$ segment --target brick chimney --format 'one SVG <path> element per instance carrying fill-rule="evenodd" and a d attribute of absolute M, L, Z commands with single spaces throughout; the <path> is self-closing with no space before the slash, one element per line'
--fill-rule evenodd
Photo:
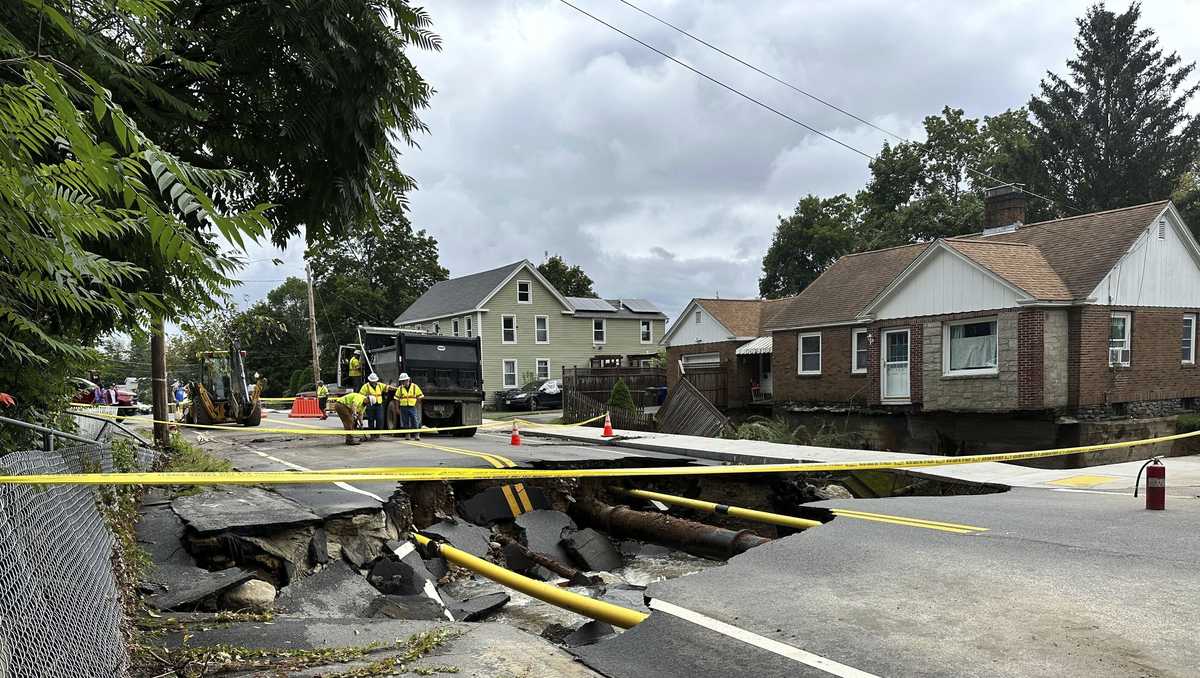
<path fill-rule="evenodd" d="M 1015 183 L 985 189 L 984 228 L 985 232 L 999 229 L 1014 230 L 1016 226 L 1024 223 L 1026 203 L 1025 195 Z"/>

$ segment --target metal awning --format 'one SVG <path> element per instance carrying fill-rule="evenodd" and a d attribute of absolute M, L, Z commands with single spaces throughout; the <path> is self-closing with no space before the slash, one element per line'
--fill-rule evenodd
<path fill-rule="evenodd" d="M 738 347 L 735 352 L 736 355 L 749 355 L 772 354 L 772 336 L 765 336 L 759 337 Z"/>

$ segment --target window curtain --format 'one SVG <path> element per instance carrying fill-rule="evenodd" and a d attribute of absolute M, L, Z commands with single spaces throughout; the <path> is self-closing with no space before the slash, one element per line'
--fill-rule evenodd
<path fill-rule="evenodd" d="M 997 366 L 997 341 L 994 333 L 983 336 L 964 337 L 964 332 L 968 326 L 964 325 L 950 326 L 950 370 L 991 368 Z"/>

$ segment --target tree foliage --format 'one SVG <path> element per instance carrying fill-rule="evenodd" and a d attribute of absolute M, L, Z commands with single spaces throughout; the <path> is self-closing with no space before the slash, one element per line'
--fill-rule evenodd
<path fill-rule="evenodd" d="M 761 297 L 774 299 L 798 294 L 827 267 L 843 255 L 853 251 L 857 243 L 855 229 L 858 207 L 853 199 L 843 194 L 824 199 L 810 194 L 799 201 L 792 215 L 780 219 L 770 247 L 762 262 L 763 274 L 758 282 Z"/>
<path fill-rule="evenodd" d="M 1046 169 L 1046 180 L 1078 211 L 1089 212 L 1160 200 L 1169 196 L 1187 172 L 1196 170 L 1200 157 L 1200 117 L 1188 113 L 1188 106 L 1200 84 L 1186 85 L 1195 70 L 1195 63 L 1183 64 L 1177 53 L 1165 54 L 1151 29 L 1139 27 L 1140 5 L 1134 2 L 1125 12 L 1117 13 L 1095 4 L 1077 21 L 1076 56 L 1068 61 L 1065 77 L 1049 72 L 1029 104 L 1034 120 L 1034 143 Z"/>
<path fill-rule="evenodd" d="M 536 268 L 548 280 L 561 295 L 571 297 L 580 297 L 597 298 L 598 296 L 593 288 L 593 281 L 579 265 L 568 265 L 561 256 L 556 254 L 550 257 Z"/>
<path fill-rule="evenodd" d="M 131 83 L 147 82 L 144 58 L 173 59 L 160 51 L 161 37 L 154 28 L 162 21 L 163 7 L 159 2 L 128 0 L 117 10 L 102 0 L 48 0 L 37 3 L 4 3 L 0 10 L 0 224 L 0 360 L 11 366 L 0 377 L 0 390 L 18 395 L 18 403 L 40 410 L 54 407 L 68 391 L 65 378 L 97 356 L 88 347 L 114 327 L 144 323 L 149 316 L 169 317 L 183 309 L 200 307 L 220 297 L 236 264 L 216 247 L 217 236 L 235 244 L 262 235 L 267 227 L 263 206 L 230 211 L 221 199 L 241 178 L 236 172 L 200 168 L 181 159 L 152 140 L 100 80 L 115 73 Z"/>
<path fill-rule="evenodd" d="M 610 409 L 628 412 L 636 412 L 638 408 L 627 385 L 623 379 L 618 379 L 611 390 L 608 405 Z"/>

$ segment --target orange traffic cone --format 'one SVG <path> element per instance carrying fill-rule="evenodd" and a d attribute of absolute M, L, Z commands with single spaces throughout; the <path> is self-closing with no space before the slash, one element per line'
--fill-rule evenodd
<path fill-rule="evenodd" d="M 603 428 L 602 437 L 614 437 L 614 433 L 613 429 L 610 415 L 606 411 Z"/>
<path fill-rule="evenodd" d="M 511 430 L 510 445 L 515 446 L 521 446 L 521 438 L 517 423 L 518 422 L 514 421 Z"/>

